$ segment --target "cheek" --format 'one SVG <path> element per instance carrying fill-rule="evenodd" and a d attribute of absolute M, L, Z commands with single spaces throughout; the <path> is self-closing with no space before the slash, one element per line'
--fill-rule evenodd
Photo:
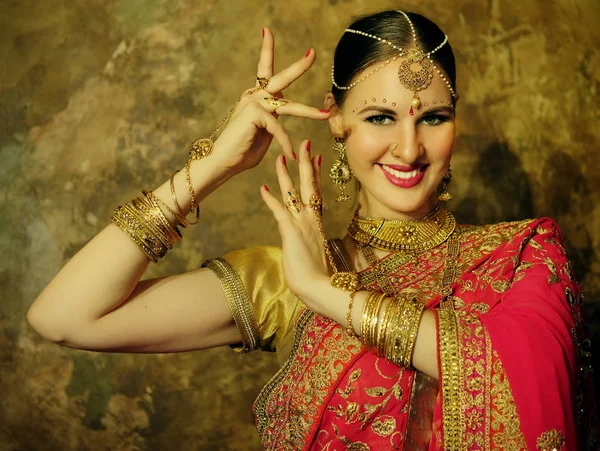
<path fill-rule="evenodd" d="M 422 141 L 421 141 L 427 152 L 430 160 L 436 159 L 437 160 L 448 160 L 451 156 L 455 138 L 455 129 L 454 124 L 447 124 L 447 126 L 440 127 L 435 133 L 424 134 Z"/>
<path fill-rule="evenodd" d="M 351 164 L 354 163 L 360 165 L 369 164 L 380 159 L 382 154 L 386 152 L 393 139 L 387 136 L 386 130 L 376 130 L 373 126 L 362 125 L 355 128 L 347 141 L 347 148 L 348 158 Z"/>

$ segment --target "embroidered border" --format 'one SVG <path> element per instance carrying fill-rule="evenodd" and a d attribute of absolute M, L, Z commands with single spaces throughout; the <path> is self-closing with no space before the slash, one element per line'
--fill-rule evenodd
<path fill-rule="evenodd" d="M 439 332 L 439 344 L 441 371 L 441 380 L 443 419 L 443 437 L 444 449 L 449 450 L 458 450 L 463 448 L 462 443 L 462 436 L 460 388 L 462 385 L 460 374 L 458 338 L 458 330 L 456 314 L 454 310 L 438 310 Z"/>
<path fill-rule="evenodd" d="M 268 382 L 259 395 L 254 406 L 258 432 L 265 450 L 292 450 L 303 449 L 310 444 L 319 422 L 320 416 L 334 390 L 337 381 L 353 361 L 366 351 L 360 341 L 346 334 L 340 325 L 306 310 L 301 315 L 297 323 L 292 352 L 282 369 Z"/>
<path fill-rule="evenodd" d="M 259 328 L 253 311 L 252 304 L 249 298 L 242 281 L 235 270 L 225 259 L 219 258 L 215 258 L 206 261 L 202 266 L 211 269 L 218 277 L 222 285 L 229 306 L 242 340 L 243 348 L 236 348 L 236 351 L 244 353 L 253 351 L 259 348 L 261 339 L 260 338 Z"/>

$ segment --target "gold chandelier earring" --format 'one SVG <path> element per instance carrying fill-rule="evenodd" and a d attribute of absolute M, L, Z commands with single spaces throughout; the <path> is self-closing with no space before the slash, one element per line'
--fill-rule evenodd
<path fill-rule="evenodd" d="M 445 176 L 443 177 L 441 185 L 441 192 L 439 196 L 438 195 L 438 200 L 445 202 L 452 200 L 452 197 L 448 191 L 448 185 L 450 184 L 452 177 L 452 171 L 450 167 L 451 166 L 449 166 Z"/>
<path fill-rule="evenodd" d="M 330 176 L 334 184 L 336 184 L 340 189 L 340 194 L 336 199 L 337 202 L 344 202 L 349 200 L 350 196 L 344 192 L 347 186 L 353 178 L 353 174 L 348 163 L 346 154 L 345 141 L 341 138 L 334 138 L 332 146 L 338 155 L 338 159 L 334 163 L 330 171 Z"/>

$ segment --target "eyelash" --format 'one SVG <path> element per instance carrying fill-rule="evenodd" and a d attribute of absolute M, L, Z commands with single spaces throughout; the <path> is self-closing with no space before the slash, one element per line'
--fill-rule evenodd
<path fill-rule="evenodd" d="M 436 126 L 446 122 L 451 119 L 448 115 L 442 114 L 432 114 L 422 117 L 419 121 L 431 126 Z M 382 120 L 388 119 L 392 121 L 394 120 L 394 117 L 389 115 L 383 114 L 376 114 L 365 119 L 366 121 L 371 123 L 374 125 L 389 125 L 385 123 L 381 123 Z M 435 122 L 433 123 L 428 123 L 428 121 Z"/>

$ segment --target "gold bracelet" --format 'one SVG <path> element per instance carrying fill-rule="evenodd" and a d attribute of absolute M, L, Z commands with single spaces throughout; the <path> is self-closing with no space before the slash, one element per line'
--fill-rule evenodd
<path fill-rule="evenodd" d="M 387 333 L 389 326 L 391 317 L 396 309 L 397 299 L 392 297 L 388 297 L 385 305 L 381 309 L 385 309 L 382 314 L 381 322 L 379 327 L 377 339 L 377 354 L 380 356 L 385 356 L 385 346 Z"/>
<path fill-rule="evenodd" d="M 371 311 L 373 307 L 375 296 L 379 293 L 373 292 L 369 292 L 364 304 L 363 309 L 361 323 L 360 327 L 361 333 L 361 338 L 364 343 L 369 347 L 368 340 L 368 333 L 369 325 L 371 318 Z"/>
<path fill-rule="evenodd" d="M 137 211 L 131 212 L 138 216 L 139 220 L 145 222 L 146 225 L 163 244 L 170 250 L 173 248 L 174 241 L 172 237 L 169 229 L 165 229 L 165 226 L 161 222 L 158 216 L 155 208 L 151 205 L 145 202 L 145 198 L 138 197 L 131 202 Z"/>
<path fill-rule="evenodd" d="M 406 368 L 410 368 L 412 364 L 412 356 L 421 320 L 425 307 L 418 299 L 414 298 L 408 302 L 411 309 L 411 321 L 409 324 L 409 330 L 407 340 L 407 344 L 404 356 L 404 365 Z"/>
<path fill-rule="evenodd" d="M 354 337 L 358 337 L 354 329 L 352 322 L 352 310 L 353 306 L 354 298 L 356 294 L 356 291 L 352 291 L 350 295 L 347 313 L 347 330 L 348 334 Z"/>
<path fill-rule="evenodd" d="M 195 191 L 192 183 L 190 171 L 191 164 L 192 160 L 191 159 L 186 162 L 185 169 L 186 185 L 187 183 L 188 190 L 190 197 L 190 213 L 195 211 L 197 218 L 195 222 L 189 222 L 193 225 L 199 221 L 199 205 L 196 205 L 195 195 Z"/>
<path fill-rule="evenodd" d="M 168 244 L 168 240 L 159 232 L 157 232 L 155 225 L 152 221 L 147 219 L 132 201 L 127 203 L 123 207 L 135 220 L 137 224 L 139 232 L 137 235 L 147 243 L 152 251 L 159 259 L 165 256 L 169 249 Z"/>
<path fill-rule="evenodd" d="M 370 295 L 363 311 L 363 319 L 361 325 L 361 331 L 363 331 L 363 325 L 364 327 L 364 334 L 361 334 L 364 342 L 367 346 L 369 348 L 373 350 L 376 348 L 377 330 L 379 314 L 382 302 L 387 295 L 375 292 Z"/>
<path fill-rule="evenodd" d="M 176 208 L 180 215 L 184 220 L 184 226 L 196 224 L 199 220 L 199 208 L 197 211 L 197 218 L 196 222 L 190 222 L 183 213 L 178 203 L 175 191 L 174 180 L 175 175 L 180 171 L 176 170 L 171 177 L 170 182 L 170 189 L 172 197 L 172 199 Z"/>
<path fill-rule="evenodd" d="M 153 191 L 142 190 L 142 192 L 145 196 L 151 203 L 154 206 L 162 210 L 161 207 L 168 211 L 176 220 L 178 225 L 181 225 L 186 228 L 187 222 L 184 217 L 182 217 L 180 213 L 174 210 L 170 207 L 152 192 Z M 181 236 L 176 226 L 175 229 L 180 236 Z"/>
<path fill-rule="evenodd" d="M 412 299 L 403 298 L 399 300 L 397 311 L 395 317 L 392 321 L 395 326 L 388 329 L 388 333 L 386 358 L 395 364 L 403 366 L 407 368 L 411 368 L 412 355 L 421 318 L 425 306 L 419 302 L 416 298 Z"/>
<path fill-rule="evenodd" d="M 147 229 L 145 225 L 141 224 L 126 208 L 119 206 L 114 211 L 110 219 L 120 230 L 130 237 L 135 244 L 139 247 L 150 260 L 156 263 L 161 256 L 162 249 L 166 249 Z"/>

